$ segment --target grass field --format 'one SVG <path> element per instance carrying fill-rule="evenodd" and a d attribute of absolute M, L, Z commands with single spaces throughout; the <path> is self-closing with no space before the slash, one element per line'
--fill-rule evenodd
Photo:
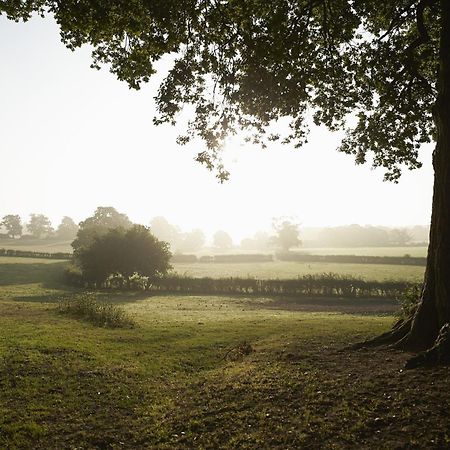
<path fill-rule="evenodd" d="M 409 255 L 412 257 L 426 257 L 427 253 L 427 247 L 350 247 L 346 248 L 332 247 L 327 248 L 300 248 L 296 251 L 313 255 L 346 255 L 369 256 L 379 256 L 400 257 L 405 255 Z"/>
<path fill-rule="evenodd" d="M 172 264 L 176 272 L 180 274 L 195 277 L 211 277 L 215 278 L 226 277 L 254 277 L 264 279 L 289 279 L 310 274 L 335 273 L 343 275 L 349 275 L 366 279 L 379 281 L 388 280 L 402 280 L 416 282 L 422 281 L 425 268 L 420 266 L 385 265 L 377 264 L 313 263 L 308 263 L 276 261 L 274 262 L 252 263 L 176 263 Z"/>
<path fill-rule="evenodd" d="M 59 252 L 70 253 L 73 251 L 71 244 L 72 240 L 64 241 L 48 241 L 37 239 L 31 239 L 23 240 L 17 239 L 15 240 L 0 240 L 0 248 L 18 250 L 27 251 L 44 252 L 55 253 Z"/>
<path fill-rule="evenodd" d="M 427 247 L 356 247 L 352 248 L 330 247 L 324 248 L 320 247 L 314 248 L 305 248 L 301 247 L 294 251 L 315 255 L 347 255 L 370 256 L 400 256 L 409 255 L 412 257 L 425 257 L 427 253 Z M 31 239 L 27 240 L 0 240 L 0 248 L 29 251 L 48 252 L 72 252 L 71 241 L 64 241 L 48 242 L 36 239 Z M 214 249 L 200 251 L 200 255 L 209 255 L 214 253 Z M 247 253 L 247 251 L 233 249 L 224 253 Z"/>
<path fill-rule="evenodd" d="M 59 296 L 75 294 L 59 282 L 65 263 L 42 260 L 3 258 L 0 264 L 0 449 L 35 449 L 90 448 L 107 449 L 166 449 L 207 448 L 241 449 L 446 448 L 450 445 L 449 422 L 447 418 L 449 372 L 446 368 L 403 371 L 402 366 L 408 355 L 388 350 L 341 350 L 347 345 L 386 330 L 392 323 L 392 303 L 377 304 L 363 301 L 226 297 L 148 296 L 144 294 L 98 293 L 100 300 L 106 298 L 126 311 L 136 322 L 135 328 L 112 329 L 100 328 L 57 312 L 56 301 Z"/>

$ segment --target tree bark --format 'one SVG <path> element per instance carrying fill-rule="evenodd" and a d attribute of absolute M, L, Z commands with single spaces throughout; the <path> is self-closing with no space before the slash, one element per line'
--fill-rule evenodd
<path fill-rule="evenodd" d="M 438 91 L 433 113 L 436 129 L 436 147 L 433 154 L 434 180 L 430 237 L 425 275 L 421 298 L 409 330 L 394 346 L 400 348 L 416 351 L 428 349 L 433 346 L 441 328 L 450 321 L 450 0 L 440 0 L 441 10 L 440 63 L 437 87 Z"/>

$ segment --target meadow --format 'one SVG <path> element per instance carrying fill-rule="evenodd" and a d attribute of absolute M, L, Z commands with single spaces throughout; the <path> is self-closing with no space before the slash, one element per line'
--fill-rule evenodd
<path fill-rule="evenodd" d="M 450 394 L 447 388 L 450 378 L 448 368 L 402 370 L 408 355 L 390 350 L 348 350 L 348 345 L 387 330 L 394 321 L 395 301 L 379 303 L 362 299 L 255 298 L 220 296 L 150 296 L 145 293 L 105 291 L 94 294 L 100 303 L 106 301 L 128 314 L 135 326 L 115 329 L 96 326 L 80 318 L 76 319 L 59 311 L 58 299 L 69 299 L 79 294 L 60 282 L 66 262 L 20 258 L 1 258 L 0 265 L 0 448 L 35 449 L 85 448 L 112 449 L 149 449 L 222 448 L 226 449 L 367 448 L 444 448 L 450 445 L 449 423 L 446 415 Z"/>
<path fill-rule="evenodd" d="M 271 262 L 251 263 L 172 263 L 174 271 L 182 275 L 193 277 L 211 277 L 215 278 L 228 277 L 251 277 L 263 279 L 291 279 L 299 276 L 328 273 L 335 273 L 341 275 L 348 275 L 369 280 L 383 281 L 388 280 L 399 280 L 413 282 L 422 282 L 425 268 L 420 266 L 412 266 L 377 264 L 358 264 L 336 263 L 309 263 L 278 261 Z"/>
<path fill-rule="evenodd" d="M 396 256 L 399 257 L 407 255 L 414 257 L 426 257 L 427 253 L 427 246 L 399 246 L 397 247 L 348 247 L 344 248 L 340 247 L 306 247 L 304 248 L 300 247 L 297 251 L 301 253 L 305 253 L 315 255 L 346 255 L 369 256 L 388 256 L 392 257 Z"/>

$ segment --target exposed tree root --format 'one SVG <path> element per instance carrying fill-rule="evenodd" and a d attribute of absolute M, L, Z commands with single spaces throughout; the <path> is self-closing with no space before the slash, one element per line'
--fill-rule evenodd
<path fill-rule="evenodd" d="M 446 323 L 440 330 L 439 334 L 434 344 L 430 349 L 415 356 L 407 361 L 405 368 L 410 369 L 425 366 L 450 365 L 450 324 Z"/>
<path fill-rule="evenodd" d="M 353 345 L 350 348 L 354 350 L 364 348 L 375 347 L 383 345 L 392 346 L 404 338 L 410 331 L 413 318 L 412 317 L 404 321 L 403 319 L 396 322 L 391 330 L 376 337 Z"/>

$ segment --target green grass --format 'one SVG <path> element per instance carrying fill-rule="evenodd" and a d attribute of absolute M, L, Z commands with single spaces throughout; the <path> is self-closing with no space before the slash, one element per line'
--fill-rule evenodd
<path fill-rule="evenodd" d="M 415 282 L 420 282 L 423 278 L 425 268 L 418 266 L 387 265 L 377 264 L 313 263 L 290 262 L 276 261 L 275 262 L 253 263 L 176 263 L 172 264 L 175 271 L 182 275 L 197 277 L 211 277 L 215 278 L 228 277 L 254 277 L 264 279 L 287 279 L 305 275 L 328 273 L 335 273 L 341 275 L 349 275 L 363 278 L 367 280 L 375 280 L 379 281 L 390 280 L 401 280 Z"/>
<path fill-rule="evenodd" d="M 77 294 L 57 281 L 65 263 L 51 261 L 13 262 L 6 258 L 0 261 L 0 449 L 37 449 L 85 448 L 114 449 L 159 449 L 214 448 L 234 449 L 357 448 L 448 448 L 450 441 L 447 414 L 450 375 L 447 369 L 428 369 L 406 372 L 400 370 L 408 355 L 388 350 L 351 351 L 342 349 L 348 344 L 385 331 L 392 324 L 393 316 L 376 314 L 371 308 L 358 309 L 359 301 L 226 297 L 182 296 L 149 296 L 145 294 L 100 292 L 97 296 L 123 308 L 136 324 L 134 328 L 100 328 L 82 320 L 59 314 L 57 308 L 58 298 Z M 242 351 L 246 342 L 252 351 Z"/>

